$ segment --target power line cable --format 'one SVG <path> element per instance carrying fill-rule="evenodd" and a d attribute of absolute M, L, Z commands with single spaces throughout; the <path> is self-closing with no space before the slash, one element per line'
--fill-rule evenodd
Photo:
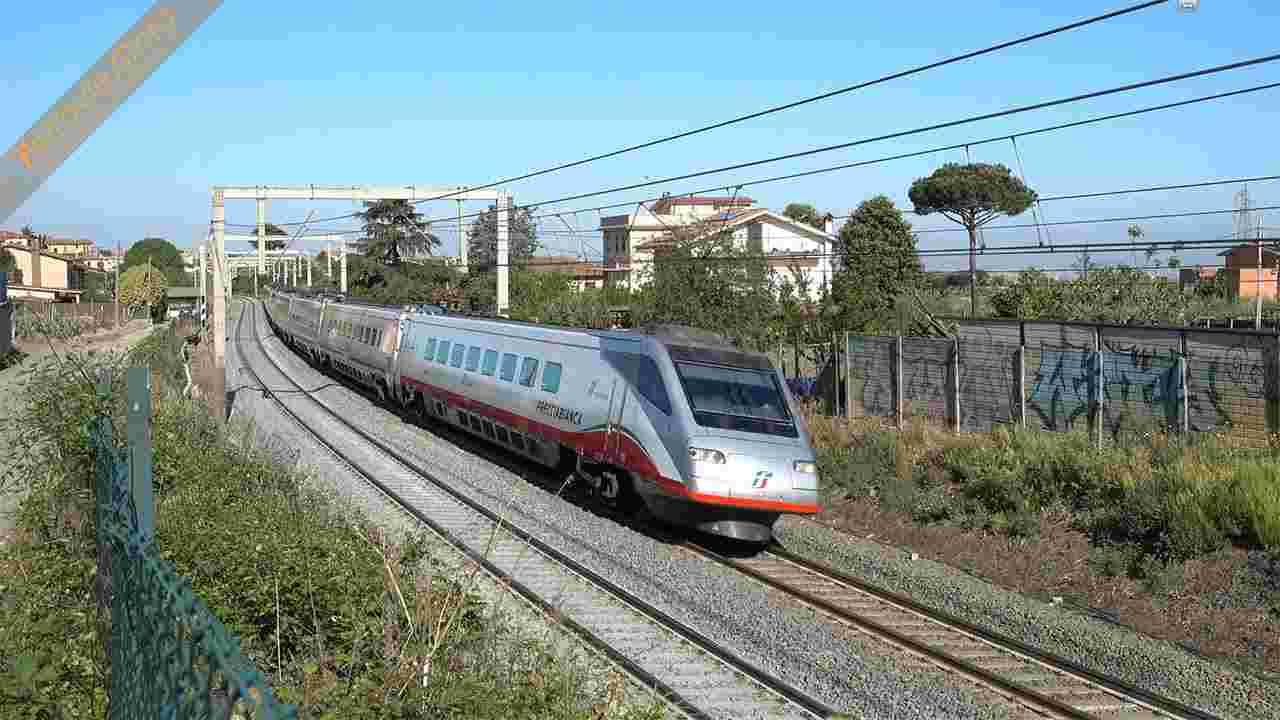
<path fill-rule="evenodd" d="M 1162 104 L 1024 131 L 915 151 L 781 175 L 745 181 L 735 184 L 745 187 L 783 181 L 922 156 L 940 152 L 961 149 L 968 145 L 979 145 L 1057 131 L 1169 109 L 1177 108 L 1272 89 L 1280 88 L 1280 81 L 1227 92 L 1197 97 L 1182 101 Z M 569 209 L 535 214 L 530 217 L 538 219 L 568 212 L 594 212 L 631 206 L 641 202 L 651 202 L 660 200 L 665 196 L 656 196 L 637 201 L 631 200 L 585 208 Z M 674 197 L 693 195 L 721 190 L 725 186 L 719 185 L 682 193 Z M 1067 199 L 1068 196 L 1041 198 L 1045 201 Z M 1180 186 L 1156 187 L 1151 190 L 1172 189 Z M 559 199 L 540 203 L 546 205 L 564 201 Z M 1140 188 L 1123 192 L 1145 191 Z M 1273 175 L 1261 179 L 1274 179 Z"/>
<path fill-rule="evenodd" d="M 1202 69 L 1049 101 L 1041 102 L 947 122 L 799 152 L 656 180 L 533 203 L 524 203 L 523 207 L 534 207 L 657 185 L 680 180 L 839 150 L 889 139 L 893 139 L 1056 106 L 1223 72 L 1280 60 L 1280 53 L 1266 56 Z M 1240 94 L 1274 87 L 1280 83 L 1156 107 L 1136 112 L 1116 114 L 1102 119 L 1110 119 Z M 926 151 L 930 153 L 958 148 L 979 143 L 971 142 Z M 356 215 L 352 213 L 316 220 L 322 222 L 346 219 Z M 1009 140 L 1010 135 L 1002 135 L 995 139 L 981 142 Z M 470 213 L 457 219 L 476 217 L 484 213 Z M 1069 123 L 1049 129 L 1060 129 L 1076 125 Z M 1016 134 L 1022 136 L 1048 131 L 1044 130 Z M 437 198 L 426 198 L 413 203 L 427 202 Z M 428 218 L 431 222 L 448 219 L 443 218 Z M 922 153 L 914 153 L 899 157 L 913 157 Z M 276 223 L 283 226 L 297 223 Z"/>
<path fill-rule="evenodd" d="M 801 151 L 649 181 L 562 197 L 556 199 L 524 204 L 534 207 L 592 197 L 646 187 L 805 157 L 887 140 L 894 139 L 1067 104 L 1219 73 L 1272 62 L 1280 58 L 1280 53 L 1163 77 L 1021 106 L 959 119 Z M 735 183 L 730 186 L 746 185 L 746 183 Z M 1011 135 L 1003 135 L 1000 139 L 1007 139 Z M 962 147 L 972 143 L 963 143 L 958 146 Z"/>
<path fill-rule="evenodd" d="M 531 178 L 648 148 L 823 100 L 963 61 L 1133 13 L 1164 4 L 1168 0 L 1150 0 L 1135 5 L 966 53 L 908 69 L 813 96 L 667 136 L 548 168 L 502 179 L 483 185 L 470 187 L 434 198 L 425 199 L 414 203 L 449 198 L 470 191 L 486 189 Z"/>

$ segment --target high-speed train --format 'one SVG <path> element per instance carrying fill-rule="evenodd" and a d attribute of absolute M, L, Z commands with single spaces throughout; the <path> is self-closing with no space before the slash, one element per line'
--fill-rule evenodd
<path fill-rule="evenodd" d="M 643 508 L 663 522 L 747 542 L 767 542 L 781 514 L 812 514 L 819 510 L 816 460 L 805 423 L 781 374 L 764 355 L 746 352 L 677 327 L 651 333 L 576 329 L 451 314 L 434 307 L 392 308 L 272 291 L 265 303 L 272 329 L 289 345 L 322 370 L 342 375 L 425 418 L 443 421 L 543 465 L 582 478 L 598 501 L 627 513 Z"/>

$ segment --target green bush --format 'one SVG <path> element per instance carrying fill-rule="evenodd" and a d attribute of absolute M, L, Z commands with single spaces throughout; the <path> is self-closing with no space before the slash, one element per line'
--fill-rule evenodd
<path fill-rule="evenodd" d="M 267 451 L 238 443 L 196 403 L 177 397 L 173 333 L 160 329 L 127 358 L 117 355 L 72 356 L 62 363 L 39 363 L 30 369 L 28 402 L 17 428 L 31 448 L 21 471 L 30 491 L 21 506 L 20 525 L 30 539 L 0 549 L 0 717 L 103 717 L 104 670 L 95 621 L 92 468 L 83 423 L 100 411 L 110 411 L 123 434 L 124 364 L 148 360 L 155 371 L 152 435 L 158 547 L 215 615 L 237 636 L 247 656 L 266 674 L 280 700 L 302 705 L 305 717 L 330 718 L 440 717 L 501 718 L 514 716 L 556 718 L 657 717 L 662 707 L 622 703 L 617 693 L 591 698 L 580 670 L 539 643 L 519 641 L 489 614 L 461 577 L 442 573 L 432 562 L 421 536 L 392 542 L 309 486 L 293 467 Z M 100 402 L 91 381 L 99 367 L 113 367 L 113 401 Z"/>

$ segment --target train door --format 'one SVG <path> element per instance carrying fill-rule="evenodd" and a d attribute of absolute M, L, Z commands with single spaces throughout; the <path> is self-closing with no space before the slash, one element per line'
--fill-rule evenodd
<path fill-rule="evenodd" d="M 633 364 L 628 360 L 631 356 L 628 351 L 634 350 L 634 343 L 608 339 L 602 342 L 603 356 L 608 367 L 612 368 L 614 372 L 611 382 L 609 408 L 606 423 L 606 433 L 603 453 L 606 462 L 623 465 L 623 438 L 626 431 L 624 421 L 633 380 Z"/>

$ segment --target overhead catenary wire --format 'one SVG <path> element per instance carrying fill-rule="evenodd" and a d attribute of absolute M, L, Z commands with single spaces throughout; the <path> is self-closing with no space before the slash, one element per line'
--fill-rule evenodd
<path fill-rule="evenodd" d="M 474 186 L 464 186 L 457 191 L 413 202 L 418 203 L 450 198 L 466 192 L 487 189 L 552 173 L 704 133 L 768 115 L 799 107 L 970 59 L 1130 14 L 1164 4 L 1169 0 L 1148 0 L 1137 4 L 983 48 L 893 73 L 870 80 L 707 125 L 555 166 Z"/>
<path fill-rule="evenodd" d="M 529 203 L 521 203 L 521 207 L 538 207 L 646 187 L 826 153 L 872 143 L 924 133 L 1102 97 L 1272 62 L 1280 58 L 1279 53 L 1259 57 L 1052 100 L 1040 102 L 930 125 L 792 153 L 653 180 Z M 990 142 L 1003 142 L 1012 137 L 1021 137 L 1203 102 L 1280 87 L 1278 82 L 1134 110 L 1017 133 L 1006 133 L 984 140 L 963 142 L 952 145 L 890 156 L 876 160 L 853 163 L 754 181 L 723 183 L 708 189 L 712 191 L 740 185 L 744 187 L 894 160 L 908 158 Z M 630 201 L 590 208 L 563 209 L 556 212 L 586 212 L 635 204 L 635 199 Z M 349 219 L 354 213 L 316 220 L 320 222 Z M 455 216 L 458 220 L 483 216 L 483 211 Z M 454 218 L 428 218 L 427 222 L 446 221 Z M 281 227 L 298 223 L 275 223 Z M 662 197 L 644 199 L 654 202 Z"/>

